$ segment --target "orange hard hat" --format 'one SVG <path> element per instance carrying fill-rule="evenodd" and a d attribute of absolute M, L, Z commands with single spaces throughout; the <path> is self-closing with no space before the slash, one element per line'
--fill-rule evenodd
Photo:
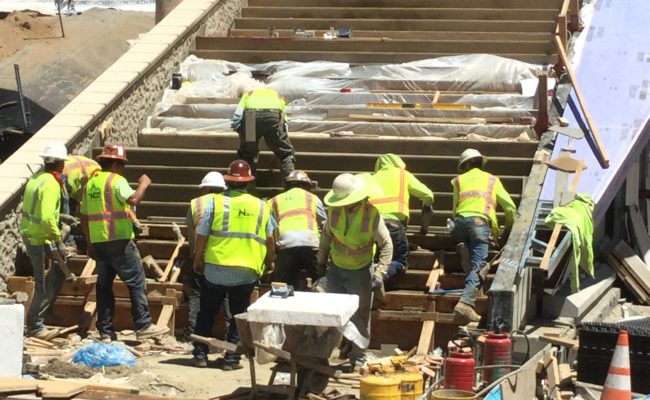
<path fill-rule="evenodd" d="M 101 158 L 106 159 L 113 159 L 128 162 L 128 160 L 126 157 L 126 151 L 122 145 L 113 144 L 109 144 L 104 147 L 101 154 L 96 157 L 99 159 Z"/>
<path fill-rule="evenodd" d="M 229 165 L 229 169 L 228 173 L 224 176 L 224 180 L 228 182 L 249 182 L 255 179 L 251 172 L 251 167 L 246 161 L 242 160 L 235 160 Z"/>
<path fill-rule="evenodd" d="M 287 182 L 301 182 L 309 185 L 313 184 L 306 172 L 302 170 L 293 170 L 295 171 L 291 171 L 285 180 Z"/>

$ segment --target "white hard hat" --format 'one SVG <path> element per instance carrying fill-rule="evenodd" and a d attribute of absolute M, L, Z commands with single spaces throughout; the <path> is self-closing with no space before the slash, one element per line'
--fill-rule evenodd
<path fill-rule="evenodd" d="M 356 203 L 368 197 L 368 192 L 363 178 L 348 173 L 344 173 L 339 175 L 334 179 L 331 191 L 327 193 L 324 199 L 325 203 L 329 206 L 336 207 L 344 206 Z"/>
<path fill-rule="evenodd" d="M 68 158 L 68 153 L 65 145 L 59 142 L 51 142 L 45 147 L 43 151 L 40 155 L 46 162 L 59 161 L 64 161 Z"/>
<path fill-rule="evenodd" d="M 478 150 L 471 148 L 467 148 L 469 149 L 464 150 L 460 156 L 459 158 L 458 167 L 459 170 L 464 163 L 473 159 L 480 158 L 481 160 L 481 166 L 485 165 L 487 161 L 487 157 L 483 156 Z"/>
<path fill-rule="evenodd" d="M 211 171 L 206 174 L 202 180 L 198 188 L 210 187 L 226 189 L 225 181 L 221 173 L 215 171 Z"/>

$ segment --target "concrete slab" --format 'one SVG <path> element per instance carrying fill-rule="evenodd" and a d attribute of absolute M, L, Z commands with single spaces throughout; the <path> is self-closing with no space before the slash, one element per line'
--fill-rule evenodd
<path fill-rule="evenodd" d="M 105 71 L 126 72 L 139 72 L 141 71 L 150 65 L 150 63 L 142 61 L 141 62 L 127 61 L 120 59 Z"/>
<path fill-rule="evenodd" d="M 105 105 L 97 103 L 88 103 L 76 101 L 74 100 L 61 110 L 59 113 L 72 114 L 95 115 L 104 109 Z"/>
<path fill-rule="evenodd" d="M 11 305 L 0 305 L 0 331 L 3 337 L 0 343 L 0 351 L 3 361 L 0 365 L 0 376 L 5 377 L 21 377 L 22 372 L 23 344 L 23 332 L 24 308 L 22 305 L 15 304 Z"/>
<path fill-rule="evenodd" d="M 67 114 L 57 113 L 47 124 L 54 127 L 58 126 L 65 127 L 76 127 L 80 128 L 84 127 L 92 121 L 95 116 L 93 115 L 71 114 Z"/>
<path fill-rule="evenodd" d="M 115 89 L 116 84 L 106 83 L 94 83 L 90 85 L 95 85 L 92 90 L 88 90 L 88 88 L 78 95 L 73 101 L 86 102 L 94 102 L 100 104 L 107 105 L 111 103 L 115 100 L 116 95 L 127 87 L 126 83 L 122 85 L 118 92 L 116 88 Z"/>
<path fill-rule="evenodd" d="M 170 34 L 160 33 L 162 34 L 155 33 L 157 34 L 148 33 L 139 39 L 137 43 L 148 43 L 165 44 L 170 45 L 174 43 L 177 39 L 178 35 L 174 34 Z"/>
<path fill-rule="evenodd" d="M 119 64 L 126 63 L 143 63 L 145 67 L 150 64 L 156 59 L 156 55 L 149 53 L 136 53 L 129 51 L 122 56 L 114 65 L 115 66 Z M 128 70 L 131 71 L 133 70 Z"/>
<path fill-rule="evenodd" d="M 169 44 L 163 43 L 145 43 L 140 41 L 131 47 L 128 54 L 137 54 L 158 55 L 162 54 L 169 48 Z"/>
<path fill-rule="evenodd" d="M 129 83 L 136 79 L 139 73 L 135 71 L 125 72 L 119 72 L 108 70 L 98 77 L 93 83 L 101 84 L 104 83 Z"/>
<path fill-rule="evenodd" d="M 618 304 L 620 299 L 621 290 L 618 288 L 610 288 L 606 293 L 599 301 L 581 320 L 581 322 L 602 322 L 611 312 Z"/>
<path fill-rule="evenodd" d="M 73 138 L 79 133 L 79 129 L 77 127 L 69 126 L 56 126 L 48 124 L 39 130 L 32 138 L 42 139 L 46 139 L 50 141 L 60 140 L 66 143 Z"/>
<path fill-rule="evenodd" d="M 4 180 L 4 178 L 28 179 L 32 177 L 34 172 L 35 173 L 42 168 L 42 163 L 24 163 L 18 162 L 14 163 L 6 162 L 0 166 L 0 179 Z"/>
<path fill-rule="evenodd" d="M 247 309 L 247 319 L 252 322 L 285 324 L 290 325 L 303 325 L 337 327 L 343 327 L 358 308 L 359 297 L 355 295 L 324 293 L 296 292 L 294 296 L 283 299 L 270 297 L 268 292 Z"/>
<path fill-rule="evenodd" d="M 183 19 L 189 23 L 187 24 L 193 24 L 195 20 L 196 20 L 202 17 L 204 13 L 202 10 L 192 9 L 182 9 L 179 7 L 175 8 L 163 22 L 169 20 Z"/>

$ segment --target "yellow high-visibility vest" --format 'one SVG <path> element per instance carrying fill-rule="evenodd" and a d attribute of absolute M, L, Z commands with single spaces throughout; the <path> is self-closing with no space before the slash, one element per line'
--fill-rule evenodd
<path fill-rule="evenodd" d="M 214 213 L 210 233 L 208 237 L 204 257 L 206 263 L 222 266 L 242 267 L 253 269 L 259 277 L 263 274 L 264 267 L 264 261 L 267 252 L 266 245 L 266 229 L 270 216 L 270 209 L 265 202 L 249 194 L 229 190 L 214 196 Z"/>
<path fill-rule="evenodd" d="M 474 168 L 465 173 L 456 177 L 452 180 L 452 184 L 457 191 L 458 195 L 455 213 L 461 217 L 478 216 L 486 218 L 489 222 L 493 233 L 498 231 L 498 223 L 496 213 L 497 198 L 495 188 L 498 178 L 478 168 Z"/>
<path fill-rule="evenodd" d="M 31 245 L 37 245 L 50 242 L 57 239 L 60 234 L 58 228 L 61 193 L 61 187 L 54 176 L 50 173 L 46 172 L 39 172 L 30 179 L 25 187 L 20 224 L 20 233 L 28 238 Z M 50 225 L 51 229 L 47 229 L 46 225 Z"/>
<path fill-rule="evenodd" d="M 332 235 L 332 240 L 330 244 L 330 255 L 333 263 L 340 268 L 353 270 L 357 270 L 369 265 L 372 261 L 374 250 L 374 233 L 373 229 L 379 217 L 379 212 L 374 206 L 367 202 L 363 202 L 358 208 L 352 218 L 348 222 L 346 211 L 341 207 L 330 207 L 328 211 L 328 222 L 330 231 Z"/>
<path fill-rule="evenodd" d="M 276 109 L 282 111 L 284 114 L 285 106 L 285 101 L 275 90 L 267 88 L 258 88 L 245 93 L 239 103 L 238 108 L 247 109 Z"/>
<path fill-rule="evenodd" d="M 308 191 L 300 188 L 293 188 L 274 197 L 269 201 L 273 215 L 278 224 L 278 230 L 280 234 L 291 231 L 310 231 L 318 234 L 317 216 L 317 204 L 315 196 Z"/>
<path fill-rule="evenodd" d="M 210 198 L 214 197 L 216 194 L 212 193 L 208 193 L 208 194 L 192 199 L 190 203 L 191 216 L 193 224 L 193 227 L 196 227 L 199 221 L 202 217 L 204 213 L 206 205 Z"/>
<path fill-rule="evenodd" d="M 69 155 L 65 162 L 63 173 L 66 177 L 66 183 L 70 197 L 80 200 L 83 193 L 82 189 L 86 184 L 89 178 L 96 172 L 102 171 L 98 163 L 93 160 L 86 157 L 75 155 Z"/>
<path fill-rule="evenodd" d="M 113 189 L 119 180 L 125 180 L 125 178 L 117 174 L 109 172 L 99 172 L 90 178 L 85 188 L 83 201 L 86 202 L 86 206 L 89 228 L 90 239 L 91 243 L 97 243 L 134 238 L 133 226 L 130 215 L 129 205 L 118 198 L 117 195 Z"/>
<path fill-rule="evenodd" d="M 398 216 L 400 220 L 404 221 L 408 220 L 409 214 L 409 203 L 408 178 L 406 170 L 398 168 L 388 168 L 376 172 L 374 178 L 376 183 L 381 189 L 384 194 L 384 197 L 374 197 L 371 195 L 369 199 L 370 203 L 375 206 L 381 215 L 394 215 Z"/>

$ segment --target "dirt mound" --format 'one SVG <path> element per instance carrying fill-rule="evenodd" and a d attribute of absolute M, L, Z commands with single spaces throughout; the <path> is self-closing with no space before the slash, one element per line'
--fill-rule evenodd
<path fill-rule="evenodd" d="M 27 10 L 16 11 L 6 14 L 4 18 L 0 20 L 0 37 L 4 38 L 0 42 L 0 59 L 8 57 L 26 45 L 26 40 L 54 37 L 59 36 L 60 32 L 57 18 L 50 15 L 45 15 L 35 11 Z"/>
<path fill-rule="evenodd" d="M 57 359 L 53 359 L 46 365 L 41 367 L 40 372 L 46 374 L 59 378 L 82 378 L 86 379 L 91 377 L 101 371 L 106 376 L 113 378 L 133 375 L 142 372 L 142 367 L 138 366 L 131 367 L 123 366 L 104 367 L 103 369 L 95 369 L 79 364 L 74 364 Z"/>

